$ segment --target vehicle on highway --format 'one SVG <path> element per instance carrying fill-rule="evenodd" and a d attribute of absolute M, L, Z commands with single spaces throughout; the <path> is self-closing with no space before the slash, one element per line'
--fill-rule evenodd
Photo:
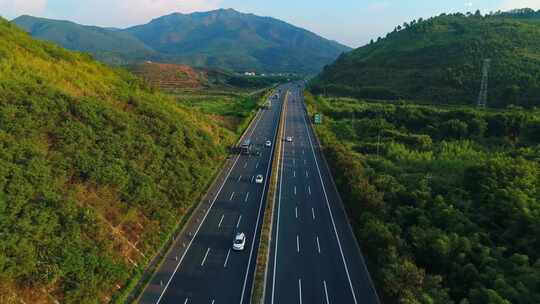
<path fill-rule="evenodd" d="M 244 233 L 237 233 L 234 239 L 233 244 L 233 250 L 238 251 L 243 251 L 245 247 L 246 241 L 246 237 Z"/>
<path fill-rule="evenodd" d="M 242 144 L 240 148 L 242 154 L 247 155 L 249 155 L 251 151 L 252 147 L 252 143 L 250 139 L 246 139 Z"/>
<path fill-rule="evenodd" d="M 259 174 L 259 175 L 256 176 L 255 181 L 257 184 L 262 184 L 263 182 L 263 176 Z"/>
<path fill-rule="evenodd" d="M 292 142 L 293 140 L 294 139 L 290 136 L 286 138 L 287 143 L 288 142 Z"/>
<path fill-rule="evenodd" d="M 271 147 L 272 145 L 271 141 L 269 140 L 268 139 L 265 143 L 266 147 Z"/>

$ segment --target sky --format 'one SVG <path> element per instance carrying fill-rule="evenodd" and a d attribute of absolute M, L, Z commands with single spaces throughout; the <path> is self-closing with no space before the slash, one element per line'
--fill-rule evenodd
<path fill-rule="evenodd" d="M 220 8 L 233 8 L 242 12 L 274 17 L 307 29 L 329 39 L 335 40 L 351 47 L 360 47 L 372 39 L 383 36 L 397 25 L 420 17 L 426 18 L 444 13 L 475 11 L 479 9 L 484 12 L 526 7 L 540 9 L 540 0 L 372 0 L 201 0 L 0 0 L 0 15 L 8 19 L 12 19 L 23 14 L 56 19 L 70 20 L 81 24 L 123 28 L 148 22 L 154 18 L 174 12 L 190 13 L 196 11 L 205 11 Z"/>

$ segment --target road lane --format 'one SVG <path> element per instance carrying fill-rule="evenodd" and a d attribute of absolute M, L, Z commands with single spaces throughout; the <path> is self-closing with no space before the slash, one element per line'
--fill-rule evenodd
<path fill-rule="evenodd" d="M 237 155 L 235 161 L 189 244 L 187 249 L 180 259 L 170 278 L 166 282 L 157 300 L 140 303 L 182 303 L 186 300 L 190 303 L 248 303 L 251 290 L 255 260 L 253 256 L 257 253 L 260 230 L 260 221 L 266 194 L 267 181 L 270 173 L 273 149 L 263 146 L 266 140 L 275 141 L 282 102 L 275 102 L 271 109 L 260 112 L 258 119 L 252 126 L 246 138 L 250 138 L 261 152 L 260 156 Z M 232 242 L 236 231 L 247 233 L 246 250 L 240 252 L 231 251 Z M 253 178 L 260 173 L 266 178 L 263 184 L 255 184 Z"/>
<path fill-rule="evenodd" d="M 295 87 L 285 115 L 285 138 L 292 137 L 294 142 L 285 141 L 283 147 L 278 187 L 278 195 L 273 226 L 270 259 L 268 266 L 269 279 L 267 281 L 266 303 L 299 303 L 297 282 L 301 282 L 303 293 L 300 298 L 305 303 L 379 303 L 353 234 L 349 226 L 337 192 L 332 186 L 331 176 L 325 167 L 321 167 L 322 158 L 314 141 L 314 134 L 306 119 L 306 113 L 300 89 Z M 296 171 L 306 172 L 299 176 Z"/>

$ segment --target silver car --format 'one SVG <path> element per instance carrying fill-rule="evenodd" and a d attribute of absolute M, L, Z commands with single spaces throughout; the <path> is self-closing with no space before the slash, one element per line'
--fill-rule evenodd
<path fill-rule="evenodd" d="M 234 239 L 233 244 L 233 250 L 238 251 L 243 251 L 245 247 L 246 241 L 246 237 L 244 233 L 237 233 Z"/>

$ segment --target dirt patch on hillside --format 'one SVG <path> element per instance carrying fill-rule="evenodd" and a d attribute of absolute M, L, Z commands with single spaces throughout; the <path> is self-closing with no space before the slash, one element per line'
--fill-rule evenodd
<path fill-rule="evenodd" d="M 197 89 L 202 87 L 206 82 L 206 76 L 204 72 L 197 71 L 189 66 L 184 65 L 148 62 L 132 67 L 132 71 L 137 75 L 142 78 L 153 86 L 163 89 Z"/>

